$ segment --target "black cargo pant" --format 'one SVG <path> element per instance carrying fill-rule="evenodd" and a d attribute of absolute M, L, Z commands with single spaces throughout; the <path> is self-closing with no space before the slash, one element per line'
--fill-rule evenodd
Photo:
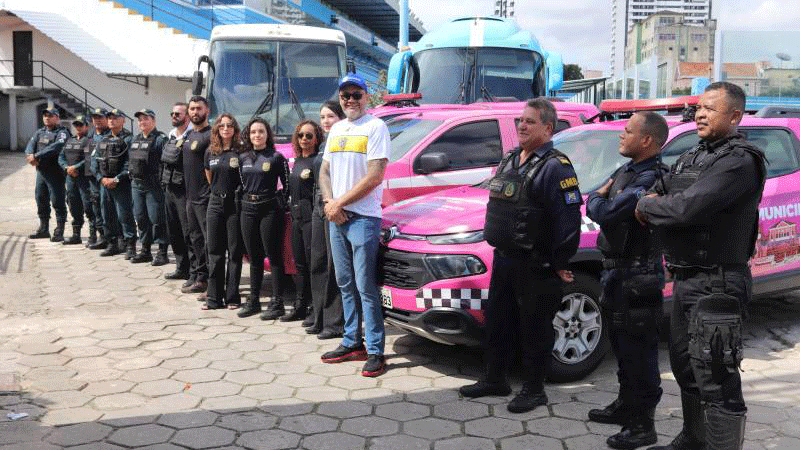
<path fill-rule="evenodd" d="M 487 379 L 494 382 L 505 376 L 515 349 L 520 349 L 524 380 L 531 385 L 535 392 L 542 392 L 544 380 L 551 363 L 555 336 L 553 328 L 554 316 L 560 305 L 563 295 L 562 282 L 552 269 L 539 267 L 531 262 L 532 257 L 524 255 L 507 256 L 495 249 L 489 290 L 486 317 L 486 343 L 485 358 L 488 370 Z"/>
<path fill-rule="evenodd" d="M 100 182 L 96 179 L 94 175 L 91 175 L 86 177 L 88 181 L 90 190 L 91 210 L 92 208 L 95 219 L 95 227 L 99 232 L 104 234 L 104 223 L 101 205 L 101 201 L 100 196 L 101 192 L 100 187 Z"/>
<path fill-rule="evenodd" d="M 335 272 L 330 244 L 330 229 L 324 215 L 324 207 L 318 206 L 312 213 L 311 247 L 309 265 L 313 305 L 314 327 L 322 330 L 326 329 L 336 333 L 342 333 L 344 324 L 342 299 L 336 281 Z"/>
<path fill-rule="evenodd" d="M 263 280 L 265 255 L 269 257 L 272 286 L 272 298 L 283 300 L 284 287 L 283 236 L 285 225 L 284 211 L 279 206 L 278 200 L 274 198 L 266 201 L 252 202 L 242 199 L 242 208 L 240 220 L 242 235 L 246 251 L 250 260 L 250 278 L 251 296 L 256 299 L 260 296 L 260 292 Z"/>
<path fill-rule="evenodd" d="M 170 243 L 172 246 L 175 257 L 177 272 L 189 273 L 192 280 L 196 279 L 196 259 L 190 246 L 187 211 L 185 188 L 181 185 L 168 184 L 164 186 L 167 229 Z"/>
<path fill-rule="evenodd" d="M 312 209 L 309 200 L 302 200 L 297 204 L 291 206 L 292 225 L 291 234 L 291 239 L 296 271 L 295 279 L 296 295 L 296 302 L 295 307 L 307 306 L 312 302 L 311 285 L 309 265 L 310 261 L 312 226 Z"/>
<path fill-rule="evenodd" d="M 243 253 L 243 243 L 234 192 L 223 197 L 216 194 L 211 194 L 207 211 L 208 261 L 209 279 L 208 277 L 207 303 L 209 307 L 221 307 L 225 305 L 241 305 L 241 298 L 239 292 L 239 286 L 241 278 Z"/>
<path fill-rule="evenodd" d="M 36 170 L 35 198 L 37 205 L 37 213 L 39 218 L 43 220 L 49 220 L 51 203 L 58 223 L 62 223 L 66 222 L 67 210 L 66 204 L 65 181 L 65 175 L 63 169 L 57 164 L 48 160 L 40 163 Z"/>
<path fill-rule="evenodd" d="M 207 235 L 207 211 L 209 199 L 208 197 L 195 200 L 186 200 L 186 208 L 189 242 L 197 262 L 194 269 L 194 273 L 190 273 L 190 279 L 194 278 L 196 282 L 206 282 L 208 278 L 208 255 L 206 243 Z"/>
<path fill-rule="evenodd" d="M 95 227 L 96 221 L 91 202 L 91 195 L 89 178 L 83 175 L 79 175 L 75 177 L 67 175 L 66 180 L 66 187 L 67 201 L 72 219 L 72 225 L 76 227 L 82 227 L 84 220 L 84 213 L 89 221 L 91 227 Z"/>

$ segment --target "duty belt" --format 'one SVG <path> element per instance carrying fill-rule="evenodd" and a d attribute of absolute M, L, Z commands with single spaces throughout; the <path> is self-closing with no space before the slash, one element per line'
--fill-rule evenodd
<path fill-rule="evenodd" d="M 225 192 L 213 192 L 212 190 L 211 194 L 212 196 L 224 199 L 230 196 L 232 197 L 233 195 L 233 193 Z"/>
<path fill-rule="evenodd" d="M 242 200 L 250 202 L 258 202 L 274 200 L 276 197 L 275 195 L 259 194 L 252 194 L 244 193 Z"/>
<path fill-rule="evenodd" d="M 618 258 L 620 259 L 611 258 L 607 258 L 603 260 L 602 265 L 603 269 L 610 270 L 610 269 L 627 268 L 632 268 L 643 267 L 647 266 L 648 262 L 649 261 L 638 258 L 628 259 Z"/>
<path fill-rule="evenodd" d="M 740 264 L 720 264 L 709 266 L 682 266 L 666 263 L 666 268 L 672 275 L 673 279 L 680 280 L 685 280 L 693 277 L 699 274 L 722 274 L 726 271 L 740 269 L 747 266 Z"/>

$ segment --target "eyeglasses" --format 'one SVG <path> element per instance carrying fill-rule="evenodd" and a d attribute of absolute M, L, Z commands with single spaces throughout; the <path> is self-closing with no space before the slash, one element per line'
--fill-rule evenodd
<path fill-rule="evenodd" d="M 170 116 L 174 117 L 178 117 L 182 115 L 182 113 L 178 112 L 172 112 L 171 111 Z"/>
<path fill-rule="evenodd" d="M 298 139 L 304 139 L 311 140 L 315 138 L 315 135 L 312 133 L 307 133 L 299 132 L 298 134 L 297 132 Z"/>
<path fill-rule="evenodd" d="M 234 125 L 230 123 L 223 123 L 219 124 L 219 126 L 220 129 L 225 129 L 229 128 L 234 129 Z"/>
<path fill-rule="evenodd" d="M 351 98 L 357 101 L 361 100 L 363 96 L 363 93 L 359 92 L 347 93 L 349 92 L 343 92 L 339 94 L 340 98 L 341 99 L 347 101 L 351 99 Z"/>

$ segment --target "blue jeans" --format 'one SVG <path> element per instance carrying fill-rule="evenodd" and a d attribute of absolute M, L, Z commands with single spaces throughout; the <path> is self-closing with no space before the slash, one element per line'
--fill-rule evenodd
<path fill-rule="evenodd" d="M 337 283 L 342 295 L 344 318 L 344 331 L 342 345 L 349 347 L 360 345 L 362 339 L 360 326 L 363 315 L 367 353 L 373 355 L 383 355 L 385 344 L 385 333 L 382 306 L 376 278 L 378 261 L 379 238 L 381 218 L 352 214 L 352 218 L 341 225 L 330 222 L 330 238 Z"/>

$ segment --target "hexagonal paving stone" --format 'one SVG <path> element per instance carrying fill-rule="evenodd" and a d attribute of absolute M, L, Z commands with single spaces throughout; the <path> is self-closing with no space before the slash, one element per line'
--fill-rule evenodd
<path fill-rule="evenodd" d="M 273 399 L 262 402 L 260 409 L 275 416 L 284 417 L 307 414 L 311 413 L 314 408 L 314 404 L 295 399 Z"/>
<path fill-rule="evenodd" d="M 188 358 L 194 355 L 197 351 L 193 349 L 184 347 L 172 347 L 154 351 L 151 356 L 159 358 L 172 360 L 182 358 Z"/>
<path fill-rule="evenodd" d="M 159 358 L 145 356 L 147 357 L 130 357 L 124 360 L 118 362 L 115 366 L 118 369 L 126 371 L 137 370 L 155 367 L 162 363 L 163 360 Z"/>
<path fill-rule="evenodd" d="M 142 382 L 151 381 L 169 378 L 174 372 L 171 370 L 159 367 L 148 368 L 129 371 L 123 374 L 121 378 L 134 382 Z"/>
<path fill-rule="evenodd" d="M 225 374 L 223 371 L 206 368 L 197 369 L 183 370 L 175 373 L 172 378 L 180 381 L 192 383 L 200 383 L 220 380 Z"/>
<path fill-rule="evenodd" d="M 164 425 L 172 428 L 183 429 L 205 427 L 214 424 L 218 418 L 217 414 L 213 412 L 200 410 L 200 411 L 183 412 L 166 414 L 161 415 L 157 421 L 158 424 Z"/>
<path fill-rule="evenodd" d="M 596 405 L 578 402 L 571 402 L 567 403 L 552 405 L 551 408 L 554 415 L 570 419 L 580 420 L 584 420 L 588 415 L 589 410 L 596 407 Z"/>
<path fill-rule="evenodd" d="M 281 384 L 292 387 L 307 387 L 320 385 L 324 384 L 326 378 L 323 376 L 305 373 L 298 373 L 300 374 L 284 375 L 278 376 L 275 381 Z"/>
<path fill-rule="evenodd" d="M 317 409 L 317 413 L 328 416 L 342 419 L 370 415 L 372 412 L 372 406 L 365 403 L 354 401 L 341 401 L 337 402 L 328 402 L 320 404 Z"/>
<path fill-rule="evenodd" d="M 282 430 L 265 430 L 243 433 L 236 442 L 239 445 L 256 450 L 269 450 L 292 449 L 296 448 L 300 440 L 300 436 L 290 432 Z"/>
<path fill-rule="evenodd" d="M 527 450 L 531 449 L 544 450 L 562 450 L 563 446 L 561 442 L 555 439 L 541 436 L 531 435 L 524 435 L 518 437 L 503 439 L 501 442 L 501 450 Z M 596 442 L 594 448 L 606 448 L 605 444 L 602 442 Z"/>
<path fill-rule="evenodd" d="M 33 368 L 52 366 L 61 366 L 65 364 L 69 361 L 68 357 L 58 354 L 44 354 L 40 355 L 31 355 L 21 358 L 18 362 L 19 364 Z"/>
<path fill-rule="evenodd" d="M 60 427 L 53 431 L 46 439 L 50 443 L 66 446 L 72 446 L 99 441 L 109 435 L 113 430 L 111 427 L 96 423 L 90 422 Z"/>
<path fill-rule="evenodd" d="M 17 347 L 16 351 L 23 354 L 30 355 L 56 354 L 63 350 L 66 347 L 62 344 L 38 343 L 24 343 Z"/>
<path fill-rule="evenodd" d="M 41 423 L 48 425 L 61 425 L 74 424 L 80 422 L 90 422 L 98 419 L 104 414 L 88 406 L 84 407 L 61 409 L 48 411 L 41 419 Z"/>
<path fill-rule="evenodd" d="M 237 359 L 241 358 L 243 352 L 229 349 L 221 348 L 222 349 L 217 349 L 201 350 L 194 356 L 205 359 L 212 361 L 219 361 L 226 360 Z"/>
<path fill-rule="evenodd" d="M 400 421 L 406 421 L 418 419 L 426 417 L 430 415 L 430 407 L 426 405 L 421 405 L 408 402 L 395 402 L 377 406 L 375 412 L 376 415 L 387 418 Z"/>
<path fill-rule="evenodd" d="M 171 337 L 174 333 L 163 331 L 158 330 L 149 331 L 139 332 L 131 336 L 131 339 L 135 339 L 144 342 L 150 342 L 163 340 Z"/>
<path fill-rule="evenodd" d="M 303 415 L 287 417 L 281 420 L 279 428 L 305 435 L 327 432 L 335 431 L 339 424 L 338 420 L 325 416 L 314 414 Z"/>
<path fill-rule="evenodd" d="M 496 439 L 521 433 L 523 432 L 522 424 L 517 421 L 507 419 L 491 417 L 470 421 L 465 423 L 465 430 L 466 434 Z"/>
<path fill-rule="evenodd" d="M 168 359 L 161 364 L 161 367 L 168 369 L 177 370 L 197 369 L 205 367 L 209 365 L 210 361 L 197 358 L 184 357 L 180 358 Z"/>
<path fill-rule="evenodd" d="M 528 432 L 535 434 L 561 439 L 569 437 L 577 436 L 588 433 L 586 425 L 581 421 L 566 419 L 555 417 L 545 417 L 547 418 L 536 419 L 528 422 L 527 425 Z"/>
<path fill-rule="evenodd" d="M 402 391 L 406 391 L 419 389 L 429 387 L 431 386 L 431 379 L 424 377 L 403 375 L 405 376 L 400 376 L 383 380 L 381 384 L 382 387 L 390 389 L 394 389 Z"/>
<path fill-rule="evenodd" d="M 109 339 L 126 339 L 135 334 L 131 331 L 122 329 L 109 329 L 107 330 L 100 330 L 95 332 L 90 336 L 102 340 Z"/>
<path fill-rule="evenodd" d="M 490 439 L 474 437 L 457 437 L 439 441 L 437 441 L 434 446 L 434 450 L 495 450 L 496 448 L 494 442 Z"/>
<path fill-rule="evenodd" d="M 136 407 L 145 404 L 145 398 L 133 393 L 118 393 L 120 394 L 115 394 L 97 397 L 92 402 L 96 408 L 101 410 L 122 409 Z"/>
<path fill-rule="evenodd" d="M 47 392 L 40 394 L 37 398 L 42 400 L 46 404 L 48 409 L 76 408 L 84 405 L 90 401 L 93 397 L 81 392 L 73 391 L 57 391 L 55 392 Z"/>
<path fill-rule="evenodd" d="M 97 396 L 126 392 L 130 390 L 135 385 L 131 382 L 122 380 L 108 380 L 110 381 L 105 381 L 90 383 L 84 388 L 82 392 L 88 395 Z"/>
<path fill-rule="evenodd" d="M 175 380 L 155 380 L 151 381 L 143 382 L 134 387 L 131 392 L 141 394 L 150 397 L 155 397 L 179 393 L 183 391 L 186 384 Z"/>
<path fill-rule="evenodd" d="M 218 427 L 211 427 L 196 428 L 178 431 L 171 440 L 173 443 L 194 449 L 215 448 L 227 445 L 232 444 L 236 437 L 236 433 L 230 430 Z"/>
<path fill-rule="evenodd" d="M 465 421 L 487 416 L 489 412 L 488 406 L 484 404 L 468 401 L 457 401 L 434 406 L 434 415 L 442 418 L 459 421 Z"/>
<path fill-rule="evenodd" d="M 201 409 L 213 410 L 222 413 L 248 409 L 252 409 L 258 406 L 258 401 L 254 399 L 233 395 L 235 396 L 217 397 L 203 399 L 200 405 Z"/>
<path fill-rule="evenodd" d="M 457 391 L 453 390 L 425 389 L 406 393 L 406 399 L 411 402 L 433 405 L 441 404 L 459 400 L 459 395 Z"/>
<path fill-rule="evenodd" d="M 113 349 L 133 348 L 138 346 L 141 342 L 136 340 L 130 339 L 108 339 L 106 340 L 101 340 L 97 345 L 104 348 Z"/>
<path fill-rule="evenodd" d="M 339 401 L 347 399 L 350 394 L 349 390 L 328 386 L 311 386 L 313 387 L 298 388 L 294 396 L 298 399 L 310 402 L 318 402 Z"/>
<path fill-rule="evenodd" d="M 304 449 L 313 450 L 332 450 L 355 449 L 361 449 L 365 448 L 366 442 L 364 438 L 355 436 L 349 434 L 338 432 L 326 433 L 318 434 L 304 438 L 302 445 Z"/>
<path fill-rule="evenodd" d="M 83 372 L 75 376 L 74 379 L 77 380 L 89 382 L 94 382 L 114 380 L 119 378 L 123 373 L 122 371 L 114 369 L 107 369 L 102 369 L 85 372 Z"/>
<path fill-rule="evenodd" d="M 110 442 L 125 446 L 132 447 L 151 445 L 168 441 L 174 433 L 172 429 L 162 426 L 154 424 L 146 424 L 119 429 L 112 434 L 108 439 Z"/>
<path fill-rule="evenodd" d="M 209 368 L 219 370 L 226 372 L 231 372 L 238 371 L 255 369 L 260 366 L 259 362 L 252 361 L 241 359 L 243 360 L 238 360 L 216 361 L 212 362 Z"/>
<path fill-rule="evenodd" d="M 239 432 L 243 432 L 269 429 L 275 427 L 278 421 L 278 418 L 260 411 L 247 411 L 236 413 L 223 415 L 219 420 L 217 424 L 218 426 L 231 429 Z"/>
<path fill-rule="evenodd" d="M 345 432 L 360 436 L 368 437 L 383 436 L 397 433 L 399 427 L 399 423 L 395 421 L 379 417 L 356 417 L 358 418 L 345 419 L 341 426 L 341 430 Z"/>
<path fill-rule="evenodd" d="M 294 390 L 288 386 L 284 386 L 279 384 L 270 383 L 268 384 L 262 384 L 243 387 L 240 395 L 259 400 L 286 398 L 291 397 Z"/>
<path fill-rule="evenodd" d="M 224 379 L 233 382 L 247 386 L 259 384 L 270 383 L 276 378 L 274 374 L 258 370 L 244 370 L 242 371 L 229 372 L 224 374 Z"/>
<path fill-rule="evenodd" d="M 295 361 L 287 361 L 285 362 L 274 362 L 262 364 L 260 370 L 278 375 L 285 374 L 299 374 L 306 371 L 307 367 L 299 362 Z"/>
<path fill-rule="evenodd" d="M 430 447 L 430 441 L 423 439 L 401 434 L 396 434 L 398 435 L 386 436 L 372 439 L 369 450 L 428 450 Z"/>
<path fill-rule="evenodd" d="M 405 433 L 422 438 L 433 440 L 440 439 L 456 435 L 461 434 L 461 427 L 458 423 L 437 418 L 425 418 L 408 422 L 404 424 L 404 429 Z"/>

